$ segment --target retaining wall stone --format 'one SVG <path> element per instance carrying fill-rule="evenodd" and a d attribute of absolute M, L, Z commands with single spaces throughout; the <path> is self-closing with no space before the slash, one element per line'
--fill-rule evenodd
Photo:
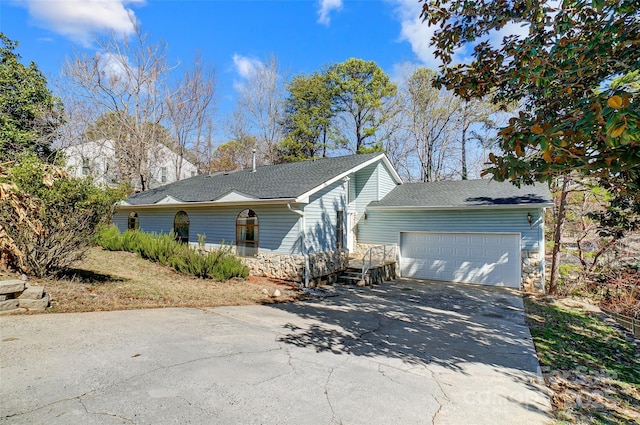
<path fill-rule="evenodd" d="M 544 275 L 542 269 L 542 262 L 538 251 L 531 251 L 523 250 L 521 255 L 522 261 L 522 289 L 529 292 L 545 293 L 545 288 Z"/>
<path fill-rule="evenodd" d="M 50 304 L 50 295 L 44 291 L 44 287 L 40 286 L 32 286 L 24 280 L 20 279 L 7 280 L 0 281 L 0 291 L 2 294 L 0 300 L 0 312 L 11 314 L 11 313 L 31 310 L 44 311 Z"/>
<path fill-rule="evenodd" d="M 25 280 L 12 279 L 14 280 L 10 280 L 0 281 L 0 294 L 9 294 L 18 293 L 24 291 L 25 287 Z"/>

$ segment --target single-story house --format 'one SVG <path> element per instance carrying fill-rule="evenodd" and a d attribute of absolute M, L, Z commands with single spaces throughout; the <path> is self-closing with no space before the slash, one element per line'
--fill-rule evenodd
<path fill-rule="evenodd" d="M 360 255 L 372 246 L 384 244 L 397 246 L 400 275 L 410 277 L 513 287 L 544 288 L 544 239 L 543 210 L 552 205 L 549 189 L 542 185 L 516 187 L 511 184 L 486 180 L 403 183 L 384 153 L 329 158 L 200 175 L 133 195 L 118 206 L 113 222 L 122 230 L 138 228 L 150 232 L 167 233 L 173 230 L 182 241 L 211 248 L 225 244 L 232 246 L 255 274 L 303 282 L 344 269 L 350 255 Z"/>

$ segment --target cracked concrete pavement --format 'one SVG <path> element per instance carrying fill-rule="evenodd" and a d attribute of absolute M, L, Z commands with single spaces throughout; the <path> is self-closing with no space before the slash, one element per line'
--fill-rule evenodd
<path fill-rule="evenodd" d="M 521 297 L 515 291 L 466 285 L 401 280 L 369 288 L 334 287 L 335 296 L 319 300 L 267 306 L 228 307 L 205 309 L 167 309 L 0 317 L 0 423 L 23 424 L 363 424 L 541 424 L 550 422 L 550 403 L 539 377 L 537 359 L 523 315 Z"/>

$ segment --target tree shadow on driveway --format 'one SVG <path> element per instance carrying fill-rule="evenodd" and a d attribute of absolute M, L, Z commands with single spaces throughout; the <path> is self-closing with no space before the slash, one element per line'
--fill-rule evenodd
<path fill-rule="evenodd" d="M 314 347 L 317 352 L 327 351 L 359 356 L 395 358 L 414 365 L 438 365 L 465 373 L 465 363 L 480 363 L 492 366 L 518 369 L 526 372 L 537 373 L 538 364 L 528 328 L 525 324 L 522 299 L 518 292 L 507 289 L 458 284 L 401 279 L 369 288 L 337 287 L 338 296 L 325 298 L 321 300 L 277 305 L 274 307 L 314 321 L 305 329 L 290 323 L 285 326 L 290 331 L 279 340 L 300 347 Z"/>

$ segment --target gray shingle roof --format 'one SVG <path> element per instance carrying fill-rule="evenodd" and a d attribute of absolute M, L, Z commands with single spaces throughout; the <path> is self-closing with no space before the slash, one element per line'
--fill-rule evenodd
<path fill-rule="evenodd" d="M 319 186 L 333 178 L 382 154 L 377 153 L 320 159 L 318 160 L 257 167 L 255 173 L 250 169 L 233 171 L 228 173 L 202 174 L 154 189 L 138 193 L 128 198 L 126 202 L 132 205 L 154 204 L 168 196 L 183 202 L 202 202 L 213 201 L 232 191 L 240 192 L 257 199 L 295 198 Z"/>
<path fill-rule="evenodd" d="M 537 206 L 548 206 L 552 201 L 551 194 L 547 186 L 543 184 L 517 187 L 509 182 L 498 182 L 490 180 L 467 180 L 465 181 L 447 181 L 424 183 L 405 183 L 394 188 L 388 195 L 378 202 L 371 202 L 368 206 L 373 208 L 400 207 L 433 208 L 477 207 L 494 206 L 526 205 Z"/>

